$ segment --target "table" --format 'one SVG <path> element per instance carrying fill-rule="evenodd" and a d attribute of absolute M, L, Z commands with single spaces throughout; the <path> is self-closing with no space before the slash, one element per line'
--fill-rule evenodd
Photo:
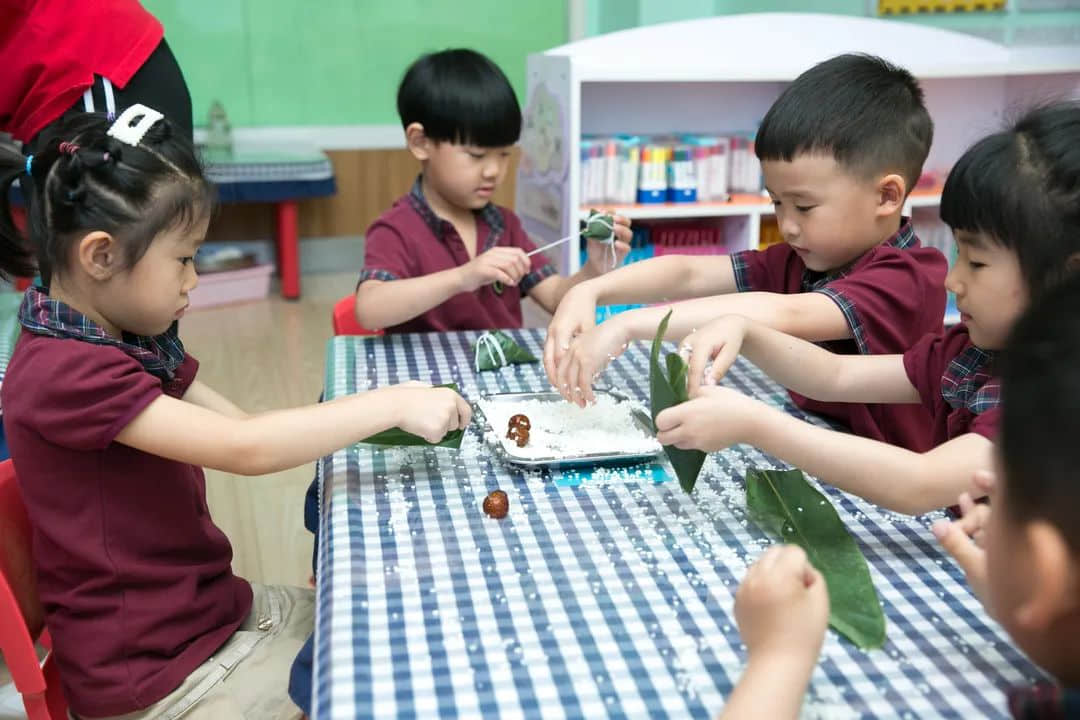
<path fill-rule="evenodd" d="M 336 191 L 332 166 L 327 156 L 319 151 L 273 150 L 224 152 L 211 150 L 202 150 L 206 176 L 217 186 L 219 203 L 272 203 L 275 207 L 275 239 L 282 297 L 296 300 L 300 295 L 299 240 L 298 231 L 299 199 L 333 195 Z"/>
<path fill-rule="evenodd" d="M 732 613 L 734 593 L 746 567 L 772 540 L 746 517 L 742 477 L 748 467 L 782 466 L 753 448 L 742 446 L 710 455 L 692 496 L 654 467 L 633 473 L 521 473 L 489 455 L 474 426 L 460 449 L 350 447 L 318 463 L 322 496 L 315 641 L 314 718 L 397 717 L 712 717 L 720 710 L 746 660 Z M 1045 677 L 1012 646 L 971 595 L 958 568 L 940 552 L 928 528 L 932 518 L 898 516 L 831 488 L 824 489 L 866 556 L 887 617 L 888 641 L 883 649 L 864 653 L 830 630 L 806 700 L 804 714 L 849 717 L 1006 717 L 1002 688 Z M 409 379 L 457 383 L 471 400 L 481 392 L 547 389 L 541 365 L 523 365 L 477 375 L 471 368 L 470 344 L 477 332 L 335 338 L 327 345 L 326 398 Z M 643 403 L 647 398 L 648 343 L 637 343 L 615 362 L 604 378 Z M 783 390 L 741 358 L 725 382 L 799 416 Z M 486 493 L 498 487 L 508 492 L 511 510 L 504 520 L 488 519 L 479 507 Z M 510 331 L 512 336 L 539 357 L 543 331 Z"/>

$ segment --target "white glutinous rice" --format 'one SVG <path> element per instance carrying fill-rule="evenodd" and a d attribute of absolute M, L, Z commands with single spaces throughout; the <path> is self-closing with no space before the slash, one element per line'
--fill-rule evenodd
<path fill-rule="evenodd" d="M 627 401 L 620 402 L 609 395 L 598 394 L 596 403 L 583 408 L 562 400 L 488 400 L 480 402 L 480 406 L 507 455 L 521 459 L 568 458 L 594 454 L 648 454 L 657 452 L 662 448 L 655 438 L 645 432 L 632 416 L 632 404 Z M 510 417 L 517 414 L 525 414 L 530 420 L 529 440 L 525 447 L 518 447 L 515 441 L 505 437 Z"/>

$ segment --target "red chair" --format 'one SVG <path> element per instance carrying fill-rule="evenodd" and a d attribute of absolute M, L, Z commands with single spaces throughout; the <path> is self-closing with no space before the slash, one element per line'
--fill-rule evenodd
<path fill-rule="evenodd" d="M 0 618 L 0 647 L 16 688 L 22 696 L 28 720 L 67 720 L 67 706 L 51 652 L 42 666 L 39 662 L 34 643 L 38 639 L 44 647 L 50 647 L 51 643 L 44 625 L 43 612 L 37 593 L 31 558 L 31 527 L 20 495 L 12 460 L 0 462 Z"/>
<path fill-rule="evenodd" d="M 334 335 L 349 335 L 380 336 L 385 333 L 381 330 L 371 330 L 363 327 L 356 321 L 355 310 L 356 298 L 354 293 L 344 297 L 336 303 L 334 307 L 332 321 Z"/>

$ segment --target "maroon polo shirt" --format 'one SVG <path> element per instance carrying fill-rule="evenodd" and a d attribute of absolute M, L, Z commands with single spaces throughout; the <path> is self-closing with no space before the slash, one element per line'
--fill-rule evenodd
<path fill-rule="evenodd" d="M 971 343 L 966 325 L 959 324 L 942 333 L 928 334 L 903 355 L 904 367 L 913 386 L 917 389 L 923 405 L 932 417 L 933 446 L 937 446 L 966 433 L 977 433 L 992 441 L 996 438 L 1000 414 L 1000 383 L 993 370 L 994 354 L 979 348 Z"/>
<path fill-rule="evenodd" d="M 451 223 L 437 216 L 424 198 L 419 177 L 412 189 L 374 222 L 365 235 L 365 264 L 358 283 L 371 279 L 386 281 L 420 277 L 462 266 L 471 260 L 462 238 Z M 531 258 L 531 270 L 516 287 L 505 287 L 489 284 L 471 292 L 459 293 L 439 305 L 404 323 L 386 328 L 388 333 L 518 328 L 522 326 L 521 298 L 545 278 L 555 274 L 555 269 L 542 252 Z M 528 237 L 516 215 L 508 209 L 490 203 L 475 213 L 478 251 L 483 252 L 497 246 L 523 248 L 527 253 L 536 247 Z"/>
<path fill-rule="evenodd" d="M 909 220 L 905 218 L 898 232 L 882 244 L 871 249 L 847 267 L 825 273 L 812 272 L 788 244 L 782 243 L 760 251 L 746 251 L 731 256 L 739 291 L 759 291 L 789 294 L 817 291 L 832 299 L 842 311 L 852 332 L 852 339 L 819 343 L 827 349 L 840 354 L 903 354 L 927 333 L 941 333 L 946 299 L 944 280 L 948 268 L 946 259 L 938 250 L 921 246 Z M 799 408 L 840 421 L 858 435 L 922 452 L 933 447 L 930 413 L 918 404 L 903 405 L 818 402 L 789 391 L 792 400 Z"/>
<path fill-rule="evenodd" d="M 73 712 L 85 717 L 111 716 L 140 710 L 167 695 L 229 638 L 251 611 L 251 585 L 231 572 L 231 544 L 213 522 L 207 507 L 202 468 L 151 455 L 113 441 L 119 432 L 163 392 L 162 382 L 120 349 L 72 339 L 60 339 L 24 333 L 17 342 L 2 389 L 3 423 L 33 530 L 33 554 L 39 590 L 64 692 Z M 188 355 L 165 391 L 181 397 L 195 377 L 199 363 Z"/>

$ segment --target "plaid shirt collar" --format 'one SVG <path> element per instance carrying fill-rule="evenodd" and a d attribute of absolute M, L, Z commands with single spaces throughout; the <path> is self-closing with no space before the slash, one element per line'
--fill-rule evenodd
<path fill-rule="evenodd" d="M 996 353 L 970 345 L 949 363 L 942 377 L 941 384 L 942 396 L 953 409 L 966 409 L 975 414 L 980 414 L 997 406 L 1000 401 L 1000 381 L 992 375 Z"/>
<path fill-rule="evenodd" d="M 1041 683 L 1031 686 L 1013 688 L 1008 693 L 1008 704 L 1011 715 L 1016 720 L 1063 720 L 1080 718 L 1080 689 L 1066 689 L 1050 683 Z"/>
<path fill-rule="evenodd" d="M 844 267 L 824 272 L 820 272 L 804 269 L 802 275 L 802 292 L 812 292 L 818 290 L 835 281 L 848 275 L 859 261 L 859 257 Z M 900 229 L 895 233 L 881 244 L 902 250 L 908 248 L 916 241 L 916 237 L 913 225 L 908 217 L 902 217 Z"/>
<path fill-rule="evenodd" d="M 444 241 L 449 234 L 457 232 L 451 223 L 439 217 L 430 206 L 423 194 L 422 187 L 422 175 L 419 175 L 413 185 L 408 196 L 410 204 L 428 226 L 436 237 Z M 496 246 L 506 228 L 501 211 L 490 201 L 482 209 L 473 211 L 475 216 L 486 224 L 490 229 L 482 252 Z"/>
<path fill-rule="evenodd" d="M 183 345 L 178 336 L 178 323 L 174 322 L 166 332 L 154 337 L 139 336 L 124 332 L 121 340 L 109 336 L 104 329 L 76 310 L 65 304 L 49 297 L 43 288 L 32 286 L 27 290 L 19 310 L 19 320 L 24 329 L 35 334 L 64 339 L 75 339 L 95 344 L 117 347 L 136 360 L 149 372 L 165 382 L 172 381 L 176 370 L 184 361 L 185 353 Z"/>

